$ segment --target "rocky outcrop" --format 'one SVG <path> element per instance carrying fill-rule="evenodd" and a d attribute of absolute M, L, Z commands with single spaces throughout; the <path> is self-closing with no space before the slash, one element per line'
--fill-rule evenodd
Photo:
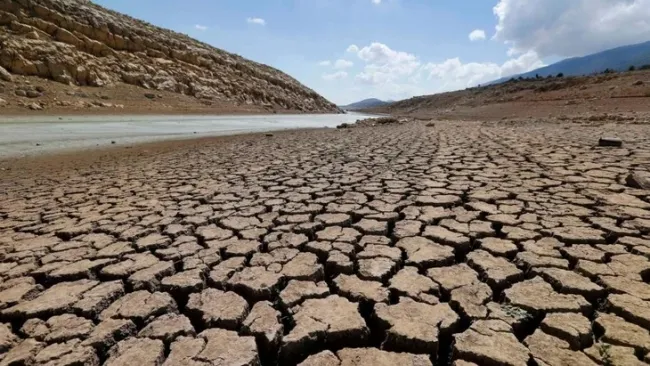
<path fill-rule="evenodd" d="M 12 81 L 12 74 L 34 76 L 70 85 L 105 87 L 122 83 L 134 85 L 147 89 L 190 95 L 208 103 L 212 102 L 262 106 L 266 108 L 310 112 L 339 112 L 337 107 L 316 93 L 280 71 L 210 46 L 173 31 L 166 30 L 101 7 L 86 0 L 0 0 L 0 80 Z"/>

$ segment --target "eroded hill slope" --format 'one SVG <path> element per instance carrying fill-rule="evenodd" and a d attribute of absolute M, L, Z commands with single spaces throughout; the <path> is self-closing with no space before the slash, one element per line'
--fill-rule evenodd
<path fill-rule="evenodd" d="M 4 91 L 5 107 L 13 102 L 25 106 L 36 103 L 43 107 L 62 107 L 60 98 L 46 98 L 49 86 L 53 89 L 51 94 L 57 94 L 62 85 L 41 85 L 34 77 L 50 80 L 68 86 L 74 86 L 88 94 L 86 87 L 101 87 L 102 99 L 115 99 L 125 103 L 147 103 L 147 99 L 161 99 L 171 93 L 193 97 L 178 99 L 182 102 L 204 107 L 260 107 L 265 110 L 312 112 L 337 112 L 336 106 L 281 71 L 210 46 L 182 34 L 167 30 L 104 8 L 85 0 L 0 0 L 0 65 L 9 73 L 0 73 Z M 17 94 L 29 94 L 34 98 L 44 98 L 21 103 L 15 99 L 15 90 L 25 90 Z M 148 89 L 152 93 L 139 92 L 134 87 Z M 29 84 L 39 84 L 37 89 Z M 179 101 L 169 101 L 168 106 Z"/>

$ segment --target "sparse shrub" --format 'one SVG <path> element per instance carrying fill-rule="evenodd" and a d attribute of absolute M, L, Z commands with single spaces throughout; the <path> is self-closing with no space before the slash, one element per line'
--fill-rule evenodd
<path fill-rule="evenodd" d="M 564 76 L 564 74 L 562 73 L 558 73 L 556 77 L 559 78 L 565 77 Z"/>
<path fill-rule="evenodd" d="M 628 71 L 635 71 L 636 69 L 637 68 L 633 65 L 629 67 Z"/>
<path fill-rule="evenodd" d="M 647 64 L 642 66 L 638 69 L 643 70 L 650 70 L 650 64 Z"/>

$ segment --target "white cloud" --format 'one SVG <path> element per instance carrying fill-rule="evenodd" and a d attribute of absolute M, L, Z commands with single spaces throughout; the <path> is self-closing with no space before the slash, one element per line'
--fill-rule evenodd
<path fill-rule="evenodd" d="M 372 3 L 376 5 L 381 4 L 382 0 L 372 0 Z"/>
<path fill-rule="evenodd" d="M 348 74 L 347 72 L 343 71 L 339 71 L 329 74 L 323 74 L 322 77 L 323 79 L 328 81 L 335 80 L 339 80 L 347 78 Z"/>
<path fill-rule="evenodd" d="M 364 47 L 357 52 L 358 57 L 366 63 L 365 70 L 356 76 L 357 80 L 369 84 L 384 84 L 395 81 L 400 78 L 412 75 L 421 64 L 415 55 L 406 52 L 396 51 L 384 44 L 378 42 L 374 42 L 368 46 Z"/>
<path fill-rule="evenodd" d="M 542 58 L 550 56 L 568 57 L 583 55 L 618 46 L 646 41 L 650 32 L 650 0 L 500 0 L 493 10 L 498 19 L 494 38 L 509 45 L 514 53 L 525 53 L 533 50 Z"/>
<path fill-rule="evenodd" d="M 202 31 L 204 31 L 208 29 L 208 27 L 203 25 L 196 24 L 194 27 L 196 29 Z"/>
<path fill-rule="evenodd" d="M 265 20 L 261 18 L 250 17 L 248 18 L 247 19 L 247 23 L 252 24 L 264 26 L 266 25 L 266 21 Z"/>
<path fill-rule="evenodd" d="M 449 59 L 441 63 L 429 63 L 423 66 L 422 70 L 428 72 L 428 79 L 438 79 L 442 84 L 439 89 L 443 91 L 460 89 L 474 86 L 501 78 L 533 70 L 545 65 L 534 51 L 530 51 L 515 58 L 507 61 L 501 65 L 494 63 L 462 63 L 459 58 Z"/>
<path fill-rule="evenodd" d="M 325 61 L 321 61 L 317 64 L 320 66 L 329 66 L 331 65 L 331 61 L 327 60 L 323 60 Z"/>
<path fill-rule="evenodd" d="M 358 93 L 360 97 L 375 97 L 387 99 L 403 99 L 411 96 L 434 93 L 467 88 L 508 76 L 529 71 L 544 65 L 535 52 L 528 52 L 512 58 L 501 64 L 472 62 L 464 63 L 458 58 L 452 58 L 440 63 L 423 63 L 416 55 L 403 51 L 395 50 L 382 43 L 376 42 L 358 49 L 357 56 L 363 64 L 363 69 L 354 75 L 355 86 L 366 92 Z M 348 77 L 347 73 L 336 73 L 323 75 L 324 80 L 339 80 Z"/>
<path fill-rule="evenodd" d="M 344 69 L 352 67 L 354 64 L 353 62 L 343 59 L 338 59 L 334 64 L 334 68 L 337 69 Z"/>
<path fill-rule="evenodd" d="M 468 37 L 469 37 L 470 41 L 476 41 L 485 40 L 486 38 L 486 34 L 484 30 L 480 29 L 476 29 L 471 32 Z"/>
<path fill-rule="evenodd" d="M 354 44 L 351 44 L 346 50 L 346 52 L 351 53 L 357 53 L 359 50 L 358 46 Z"/>

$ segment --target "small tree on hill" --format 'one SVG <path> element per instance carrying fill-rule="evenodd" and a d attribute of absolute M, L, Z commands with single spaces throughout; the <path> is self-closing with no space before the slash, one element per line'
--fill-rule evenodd
<path fill-rule="evenodd" d="M 562 73 L 558 73 L 556 77 L 559 78 L 565 77 L 564 76 L 564 74 Z"/>
<path fill-rule="evenodd" d="M 628 71 L 635 71 L 636 69 L 637 68 L 633 65 L 629 67 Z"/>

